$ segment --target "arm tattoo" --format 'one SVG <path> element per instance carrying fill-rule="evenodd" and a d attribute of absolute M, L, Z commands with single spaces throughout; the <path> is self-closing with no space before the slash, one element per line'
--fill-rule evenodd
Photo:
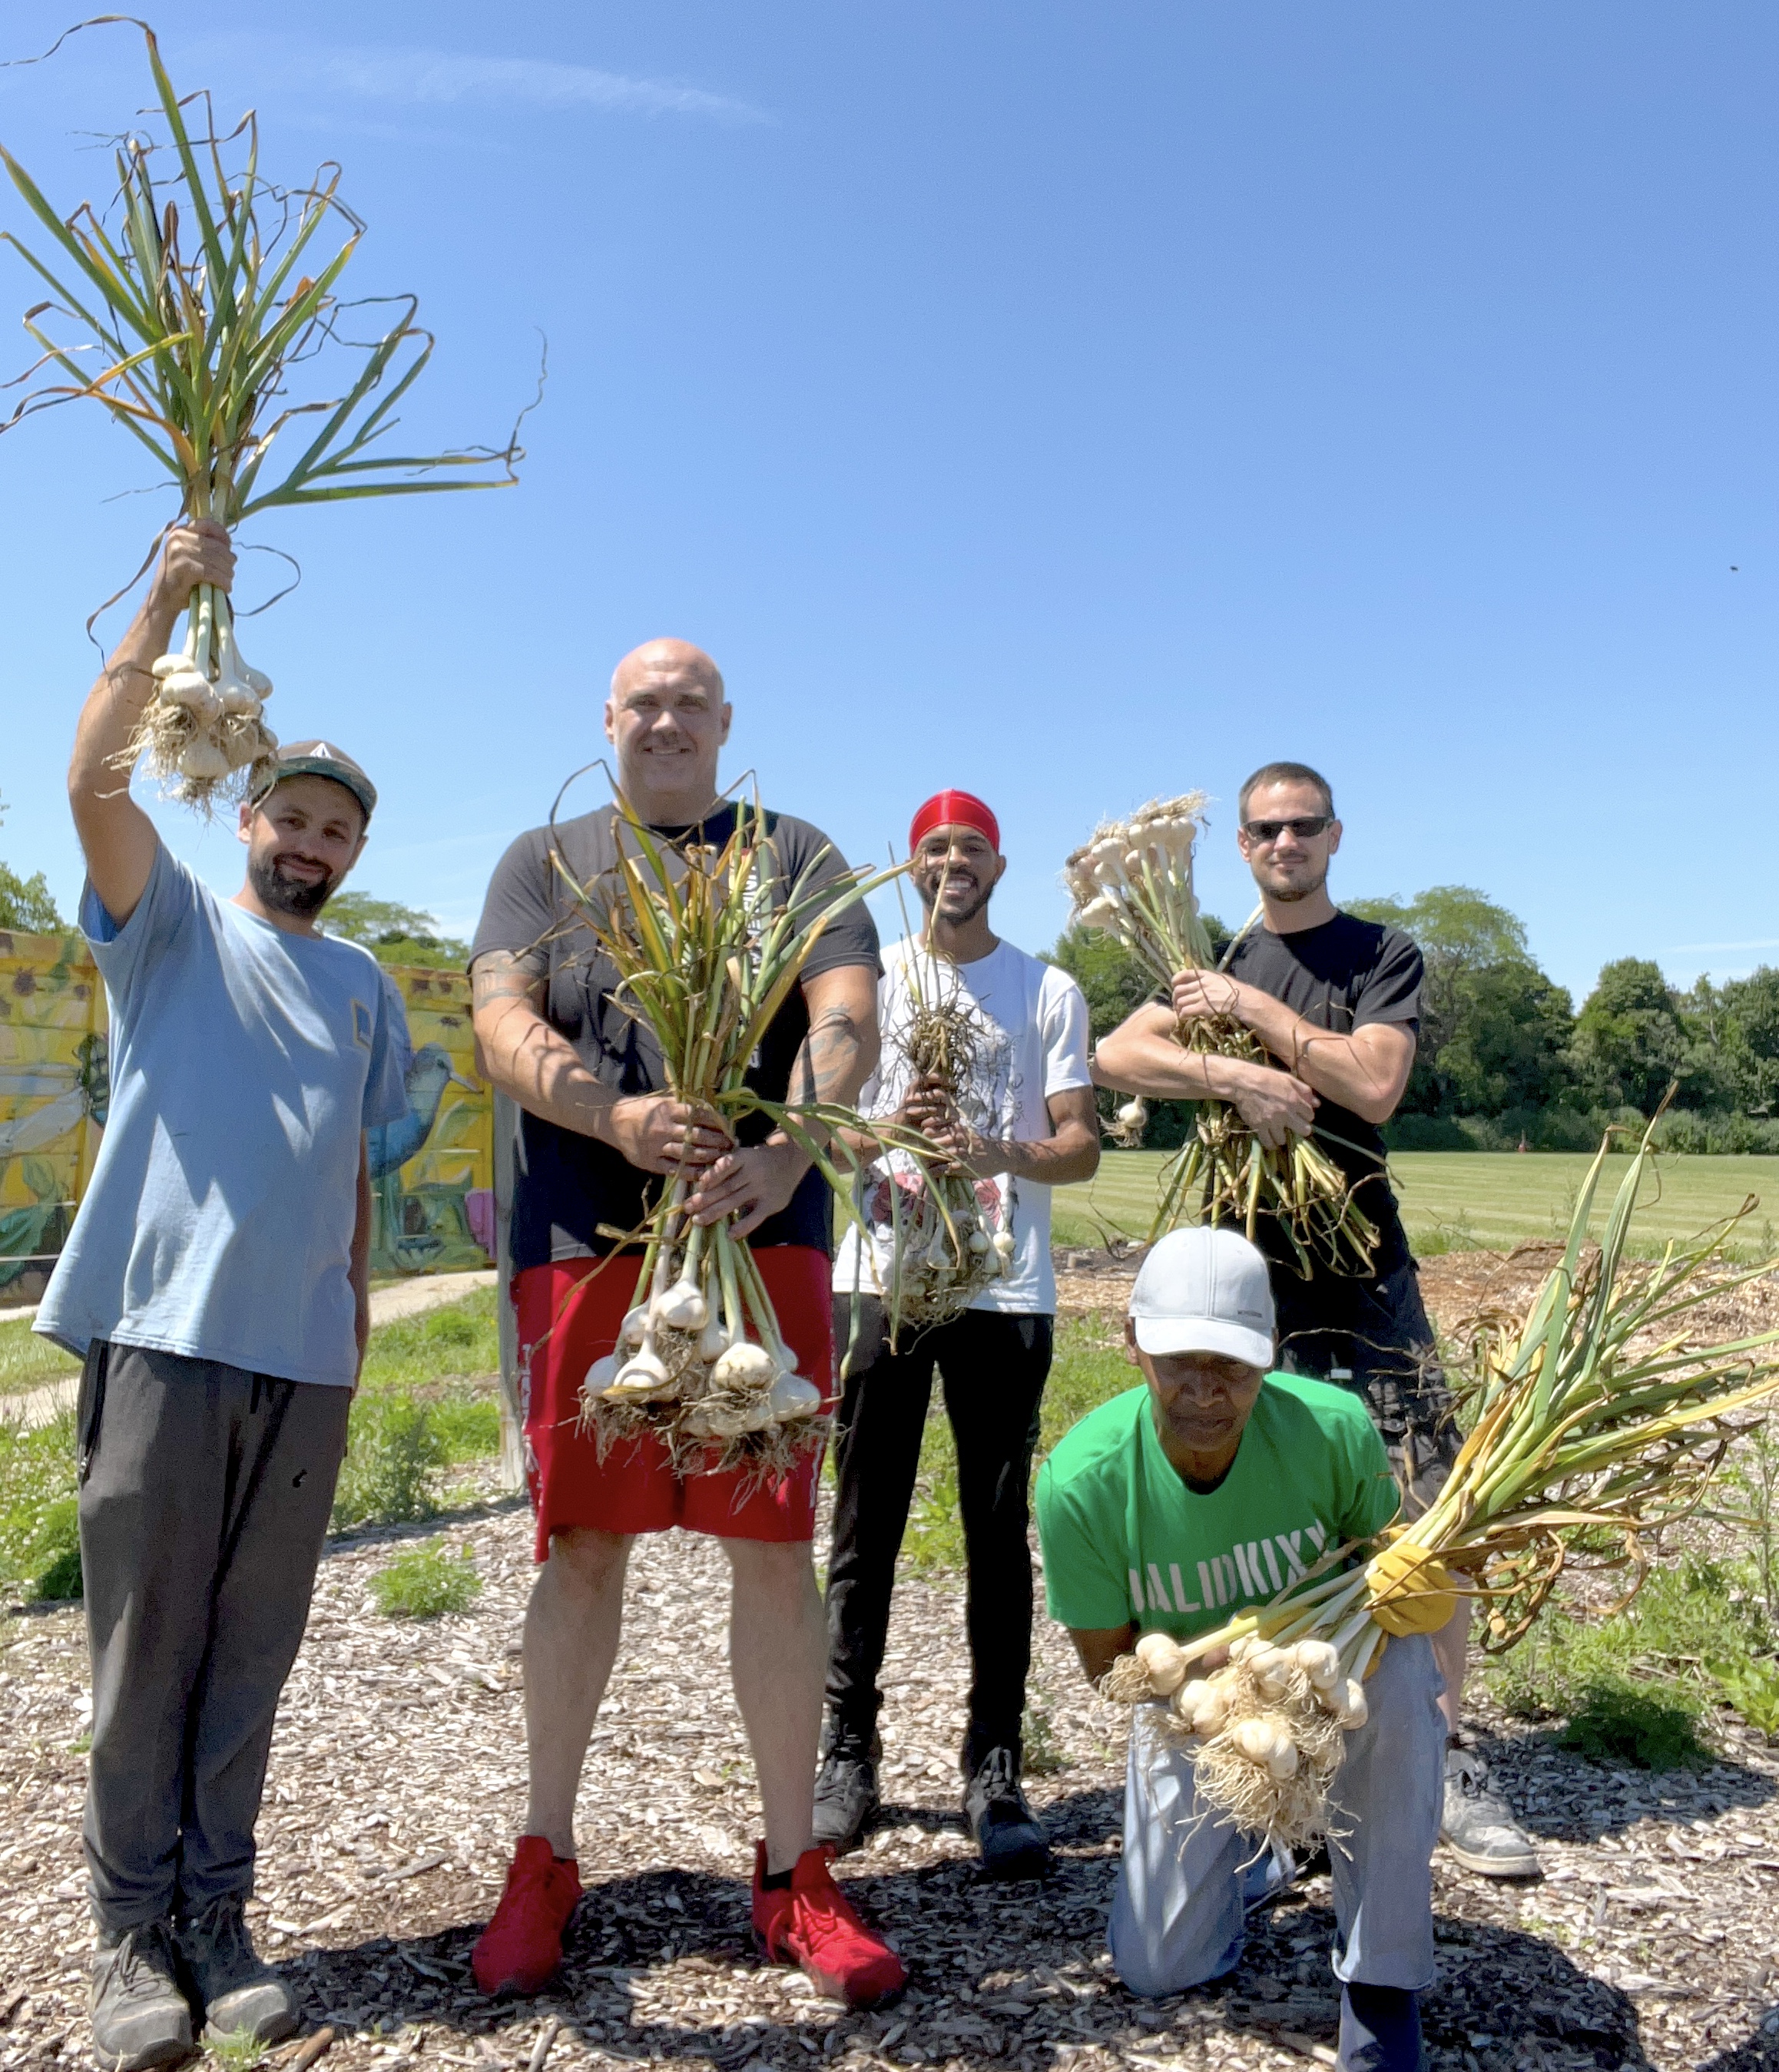
<path fill-rule="evenodd" d="M 542 1013 L 547 969 L 542 959 L 533 954 L 526 956 L 505 952 L 490 952 L 476 959 L 472 971 L 472 1001 L 475 1011 L 501 1002 L 524 1001 Z"/>
<path fill-rule="evenodd" d="M 851 1013 L 844 1005 L 835 1004 L 823 1009 L 813 1020 L 798 1056 L 793 1099 L 798 1105 L 818 1102 L 829 1099 L 836 1087 L 845 1083 L 859 1049 L 861 1035 Z"/>

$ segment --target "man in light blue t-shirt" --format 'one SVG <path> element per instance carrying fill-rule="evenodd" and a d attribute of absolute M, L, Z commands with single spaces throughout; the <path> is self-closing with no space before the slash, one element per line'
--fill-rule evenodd
<path fill-rule="evenodd" d="M 207 520 L 171 532 L 145 602 L 82 709 L 69 775 L 70 801 L 89 871 L 79 917 L 109 992 L 110 1112 L 94 1175 L 39 1314 L 36 1328 L 84 1358 L 77 1416 L 80 1525 L 94 1700 L 84 1840 L 98 1941 L 92 1989 L 95 2058 L 106 2072 L 138 2072 L 191 2054 L 196 2033 L 273 2039 L 296 2026 L 290 1989 L 254 1953 L 242 1912 L 252 1885 L 255 1828 L 276 1704 L 302 1636 L 369 1326 L 370 1204 L 364 1132 L 404 1112 L 406 1100 L 378 965 L 364 949 L 319 934 L 317 918 L 361 852 L 377 793 L 359 765 L 325 741 L 286 747 L 240 811 L 246 882 L 223 902 L 170 855 L 117 775 L 155 683 L 150 672 L 197 584 L 229 587 L 234 559 L 223 528 Z"/>

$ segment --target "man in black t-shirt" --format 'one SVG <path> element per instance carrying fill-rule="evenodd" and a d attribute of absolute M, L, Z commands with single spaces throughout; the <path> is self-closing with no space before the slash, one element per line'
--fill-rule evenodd
<path fill-rule="evenodd" d="M 1450 1398 L 1386 1164 L 1382 1128 L 1400 1101 L 1415 1061 L 1423 960 L 1403 932 L 1340 912 L 1327 894 L 1326 875 L 1342 832 L 1327 780 L 1305 764 L 1278 762 L 1255 771 L 1239 792 L 1237 842 L 1261 894 L 1260 921 L 1237 939 L 1219 972 L 1190 969 L 1176 976 L 1171 1002 L 1141 1008 L 1099 1046 L 1094 1067 L 1101 1083 L 1161 1098 L 1225 1100 L 1269 1147 L 1307 1133 L 1340 1168 L 1379 1234 L 1370 1276 L 1336 1275 L 1322 1268 L 1307 1279 L 1278 1220 L 1261 1215 L 1255 1239 L 1269 1260 L 1283 1368 L 1349 1386 L 1363 1395 L 1394 1461 L 1411 1512 L 1425 1508 L 1443 1484 L 1459 1446 Z M 1484 1875 L 1516 1878 L 1538 1873 L 1534 1845 L 1489 1783 L 1482 1757 L 1464 1742 L 1459 1727 L 1470 1610 L 1467 1601 L 1433 1644 L 1447 1688 L 1443 1700 L 1449 1737 L 1442 1836 L 1463 1864 Z M 1175 1038 L 1178 1023 L 1230 1015 L 1258 1037 L 1276 1065 L 1188 1051 Z"/>
<path fill-rule="evenodd" d="M 653 1433 L 603 1447 L 579 1427 L 579 1389 L 592 1363 L 612 1350 L 636 1287 L 640 1252 L 622 1239 L 643 1225 L 665 1175 L 694 1176 L 691 1215 L 746 1237 L 799 1371 L 832 1396 L 828 1193 L 805 1151 L 763 1120 L 737 1131 L 672 1097 L 653 1035 L 628 1006 L 584 911 L 614 899 L 619 844 L 636 855 L 637 837 L 611 806 L 520 837 L 496 868 L 472 953 L 476 1034 L 487 1074 L 522 1110 L 509 1231 L 538 1568 L 523 1638 L 529 1807 L 500 1903 L 472 1957 L 485 1992 L 538 1992 L 561 1965 L 564 1933 L 579 1897 L 573 1813 L 591 1732 L 618 1649 L 625 1565 L 634 1536 L 677 1525 L 720 1539 L 733 1571 L 731 1671 L 759 1775 L 766 1836 L 756 1848 L 752 1918 L 769 1959 L 799 1963 L 822 1993 L 871 2006 L 900 1988 L 904 1967 L 843 1898 L 812 1835 L 813 1799 L 826 1656 L 826 1624 L 811 1555 L 818 1445 L 780 1482 L 680 1469 Z M 688 643 L 662 639 L 635 650 L 616 671 L 604 717 L 625 799 L 674 870 L 691 845 L 722 847 L 735 828 L 735 808 L 716 796 L 717 764 L 731 717 L 716 665 Z M 748 1080 L 767 1100 L 850 1104 L 877 1060 L 877 935 L 862 902 L 834 911 L 757 1050 Z M 850 882 L 844 862 L 808 823 L 768 813 L 776 893 Z"/>

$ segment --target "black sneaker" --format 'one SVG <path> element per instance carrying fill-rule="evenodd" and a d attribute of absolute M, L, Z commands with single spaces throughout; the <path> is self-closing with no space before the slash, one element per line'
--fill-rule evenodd
<path fill-rule="evenodd" d="M 115 1934 L 101 1934 L 92 1971 L 91 2012 L 95 2062 L 102 2072 L 148 2072 L 148 2069 L 175 2064 L 191 2055 L 195 2047 L 190 2008 L 179 1984 L 169 1923 L 163 1920 Z"/>
<path fill-rule="evenodd" d="M 880 1799 L 876 1766 L 882 1752 L 880 1738 L 874 1734 L 868 1744 L 859 1737 L 830 1727 L 826 1734 L 814 1794 L 813 1837 L 817 1844 L 831 1847 L 837 1854 L 846 1854 L 856 1848 L 879 1811 Z"/>
<path fill-rule="evenodd" d="M 1011 1748 L 1001 1746 L 987 1749 L 967 1780 L 962 1805 L 987 1876 L 1006 1880 L 1036 1879 L 1044 1877 L 1051 1868 L 1051 1854 L 1046 1833 L 1031 1809 L 1019 1786 L 1018 1756 Z"/>
<path fill-rule="evenodd" d="M 225 2037 L 245 2037 L 266 2044 L 290 2035 L 299 2025 L 299 2009 L 291 1988 L 256 1953 L 244 1917 L 245 1893 L 238 1892 L 221 1894 L 178 1928 L 178 1951 L 205 2015 L 204 2039 L 212 2043 Z"/>

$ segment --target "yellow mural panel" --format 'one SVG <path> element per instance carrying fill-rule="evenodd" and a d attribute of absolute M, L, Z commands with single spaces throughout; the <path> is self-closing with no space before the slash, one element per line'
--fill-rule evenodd
<path fill-rule="evenodd" d="M 82 938 L 0 931 L 0 1305 L 37 1300 L 89 1182 L 105 1118 L 109 1091 L 105 989 Z M 489 1265 L 494 1249 L 492 1091 L 476 1077 L 467 979 L 455 972 L 388 968 L 385 978 L 405 1010 L 411 1045 L 406 1071 L 410 1114 L 370 1133 L 373 1203 L 373 1272 L 388 1275 L 448 1271 Z"/>

